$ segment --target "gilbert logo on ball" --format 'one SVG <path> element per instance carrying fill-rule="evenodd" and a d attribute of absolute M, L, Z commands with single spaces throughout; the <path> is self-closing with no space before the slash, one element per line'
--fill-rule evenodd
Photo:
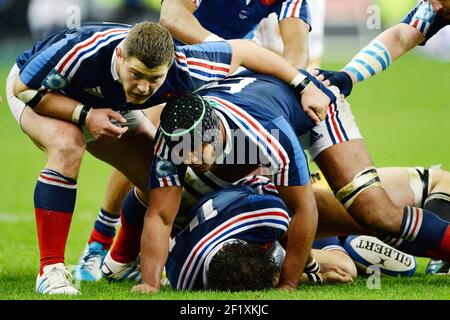
<path fill-rule="evenodd" d="M 364 270 L 370 266 L 378 266 L 382 274 L 393 276 L 411 276 L 415 273 L 416 267 L 416 262 L 415 257 L 400 251 L 386 244 L 377 238 L 369 236 L 350 236 L 345 240 L 344 247 L 345 249 L 353 260 L 354 260 L 358 267 Z"/>

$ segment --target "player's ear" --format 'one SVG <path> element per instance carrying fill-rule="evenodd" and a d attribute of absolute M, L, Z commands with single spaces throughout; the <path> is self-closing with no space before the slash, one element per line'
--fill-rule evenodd
<path fill-rule="evenodd" d="M 116 56 L 120 59 L 118 60 L 122 60 L 124 58 L 123 51 L 121 47 L 116 47 L 115 52 L 116 50 Z"/>

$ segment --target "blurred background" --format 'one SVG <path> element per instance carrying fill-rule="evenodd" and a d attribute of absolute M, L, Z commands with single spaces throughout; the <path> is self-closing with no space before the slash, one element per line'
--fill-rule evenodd
<path fill-rule="evenodd" d="M 0 55 L 5 56 L 15 55 L 23 49 L 27 48 L 32 42 L 43 38 L 47 35 L 61 29 L 75 26 L 88 21 L 107 21 L 127 23 L 131 24 L 145 20 L 158 21 L 161 0 L 0 0 L 0 45 L 2 49 Z M 397 24 L 418 0 L 326 0 L 325 43 L 325 61 L 339 61 L 350 52 L 355 52 L 387 27 Z M 427 45 L 427 49 L 421 51 L 443 60 L 450 59 L 450 33 L 447 27 Z"/>

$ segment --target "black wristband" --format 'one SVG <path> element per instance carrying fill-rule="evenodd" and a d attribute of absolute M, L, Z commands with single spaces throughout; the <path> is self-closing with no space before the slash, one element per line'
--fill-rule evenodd
<path fill-rule="evenodd" d="M 303 93 L 303 92 L 311 81 L 309 78 L 305 78 L 305 79 L 301 81 L 301 82 L 297 85 L 292 89 L 299 95 Z"/>
<path fill-rule="evenodd" d="M 29 101 L 26 103 L 29 107 L 33 109 L 37 106 L 44 96 L 45 94 L 45 92 L 43 93 L 39 91 L 38 91 L 34 97 Z"/>
<path fill-rule="evenodd" d="M 309 281 L 313 283 L 323 284 L 324 283 L 323 278 L 319 275 L 321 274 L 311 273 L 306 273 L 307 276 Z"/>
<path fill-rule="evenodd" d="M 88 106 L 83 106 L 83 107 L 80 112 L 79 120 L 79 124 L 83 126 L 85 126 L 86 119 L 88 115 L 88 114 L 92 108 Z"/>

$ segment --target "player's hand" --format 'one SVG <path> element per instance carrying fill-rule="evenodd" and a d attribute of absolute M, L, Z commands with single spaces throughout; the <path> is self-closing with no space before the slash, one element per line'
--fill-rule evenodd
<path fill-rule="evenodd" d="M 318 69 L 314 69 L 311 73 L 320 81 L 327 87 L 331 85 L 338 87 L 340 91 L 345 97 L 349 96 L 352 90 L 353 86 L 353 80 L 347 72 L 343 71 L 337 71 Z"/>
<path fill-rule="evenodd" d="M 160 290 L 145 283 L 143 283 L 138 285 L 133 286 L 131 290 L 129 291 L 132 293 L 138 293 L 147 294 L 156 293 Z"/>
<path fill-rule="evenodd" d="M 316 125 L 319 125 L 321 121 L 325 118 L 329 104 L 331 103 L 330 98 L 312 83 L 310 83 L 301 96 L 301 103 L 305 112 L 312 120 Z"/>
<path fill-rule="evenodd" d="M 126 119 L 119 113 L 107 108 L 103 108 L 101 109 L 92 109 L 89 114 L 86 120 L 86 126 L 91 134 L 95 139 L 105 143 L 110 143 L 120 138 L 129 128 L 120 126 L 126 124 Z M 116 120 L 116 124 L 114 124 L 110 121 Z"/>
<path fill-rule="evenodd" d="M 324 282 L 325 283 L 348 283 L 353 282 L 351 275 L 339 268 L 335 266 L 334 268 L 329 268 L 325 273 L 324 271 L 321 275 Z"/>

